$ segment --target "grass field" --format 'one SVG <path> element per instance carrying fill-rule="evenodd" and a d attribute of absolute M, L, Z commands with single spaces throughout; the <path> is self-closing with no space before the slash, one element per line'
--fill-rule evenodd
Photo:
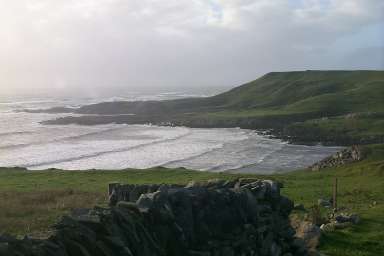
<path fill-rule="evenodd" d="M 147 183 L 173 183 L 184 184 L 191 180 L 201 181 L 213 178 L 230 179 L 241 177 L 258 177 L 264 179 L 274 179 L 285 183 L 282 192 L 297 203 L 303 203 L 308 209 L 316 203 L 318 198 L 331 197 L 331 190 L 334 177 L 339 177 L 339 206 L 346 207 L 346 211 L 360 214 L 362 218 L 361 223 L 353 227 L 327 234 L 323 236 L 320 249 L 327 255 L 343 255 L 347 256 L 380 255 L 384 250 L 384 145 L 374 145 L 363 148 L 367 158 L 360 162 L 333 169 L 326 169 L 319 172 L 304 170 L 282 175 L 265 176 L 247 175 L 235 175 L 223 173 L 212 173 L 191 171 L 183 169 L 173 169 L 157 168 L 145 170 L 105 171 L 64 171 L 58 170 L 36 171 L 28 171 L 21 169 L 0 168 L 0 233 L 4 232 L 18 235 L 29 234 L 39 235 L 46 232 L 53 223 L 62 215 L 74 208 L 106 204 L 108 182 L 134 183 L 138 184 Z"/>

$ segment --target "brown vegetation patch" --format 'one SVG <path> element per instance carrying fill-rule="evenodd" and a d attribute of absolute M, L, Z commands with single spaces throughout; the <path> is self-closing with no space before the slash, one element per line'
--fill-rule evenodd
<path fill-rule="evenodd" d="M 62 215 L 69 212 L 71 209 L 80 208 L 93 207 L 94 205 L 106 203 L 106 195 L 98 192 L 90 192 L 78 191 L 71 189 L 62 189 L 60 190 L 48 190 L 40 191 L 18 192 L 12 191 L 0 192 L 0 233 L 16 233 L 23 234 L 38 233 L 42 231 L 47 231 L 52 224 Z"/>

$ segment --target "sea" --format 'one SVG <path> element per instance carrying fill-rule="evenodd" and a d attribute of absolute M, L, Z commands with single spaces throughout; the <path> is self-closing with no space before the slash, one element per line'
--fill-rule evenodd
<path fill-rule="evenodd" d="M 205 129 L 182 127 L 162 127 L 149 124 L 145 125 L 135 125 L 113 124 L 91 126 L 71 125 L 42 125 L 43 121 L 74 114 L 52 114 L 19 112 L 24 109 L 38 109 L 62 106 L 77 107 L 98 102 L 128 100 L 160 100 L 204 96 L 208 95 L 189 94 L 182 92 L 163 92 L 156 94 L 133 94 L 125 96 L 103 98 L 99 97 L 78 98 L 74 97 L 12 97 L 0 98 L 0 167 L 24 167 L 30 170 L 41 170 L 51 168 L 56 168 L 68 170 L 81 170 L 98 169 L 111 170 L 133 168 L 138 168 L 142 169 L 161 166 L 172 168 L 181 167 L 201 171 L 221 172 L 225 171 L 234 172 L 267 174 L 290 171 L 307 167 L 316 162 L 340 150 L 341 147 L 294 145 L 278 139 L 270 138 L 261 131 L 249 130 L 237 128 L 215 128 Z"/>

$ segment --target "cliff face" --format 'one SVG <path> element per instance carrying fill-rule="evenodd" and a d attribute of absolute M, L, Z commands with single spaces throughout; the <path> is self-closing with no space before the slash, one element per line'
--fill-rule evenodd
<path fill-rule="evenodd" d="M 203 184 L 191 183 L 185 187 L 164 185 L 114 185 L 110 187 L 110 208 L 97 208 L 90 210 L 81 211 L 71 217 L 64 217 L 55 227 L 56 233 L 46 240 L 36 240 L 30 239 L 18 240 L 8 237 L 0 237 L 0 256 L 16 255 L 45 256 L 51 255 L 60 256 L 86 256 L 90 255 L 101 256 L 117 255 L 122 256 L 195 256 L 280 255 L 308 255 L 302 241 L 294 238 L 294 231 L 290 225 L 288 216 L 294 206 L 290 200 L 280 195 L 280 186 L 276 182 L 243 179 L 235 181 L 214 180 Z"/>

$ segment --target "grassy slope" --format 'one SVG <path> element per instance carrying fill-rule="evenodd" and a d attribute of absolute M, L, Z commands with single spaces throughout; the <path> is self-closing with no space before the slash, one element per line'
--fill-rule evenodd
<path fill-rule="evenodd" d="M 135 113 L 135 116 L 102 117 L 96 116 L 65 118 L 55 122 L 63 123 L 99 124 L 105 122 L 136 123 L 162 123 L 167 122 L 194 127 L 238 127 L 255 129 L 266 128 L 273 128 L 286 138 L 290 137 L 295 141 L 315 141 L 332 142 L 338 144 L 368 144 L 374 142 L 384 143 L 384 126 L 382 125 L 384 113 L 384 71 L 298 71 L 296 72 L 277 72 L 269 73 L 256 80 L 216 96 L 206 98 L 186 99 L 157 102 L 112 102 L 96 104 L 82 107 L 74 112 L 84 114 L 120 114 Z M 301 136 L 308 131 L 313 134 L 318 134 L 318 130 L 313 128 L 312 121 L 324 117 L 337 117 L 342 121 L 348 113 L 377 113 L 368 118 L 361 115 L 354 116 L 355 124 L 351 127 L 347 121 L 345 126 L 348 132 L 340 131 L 335 132 L 330 122 L 328 126 L 328 121 L 323 121 L 320 136 Z M 367 123 L 376 122 L 374 127 L 363 125 Z M 60 112 L 64 110 L 52 110 Z"/>
<path fill-rule="evenodd" d="M 82 107 L 76 112 L 84 114 L 124 114 L 128 113 L 143 114 L 159 113 L 172 114 L 194 113 L 198 114 L 209 113 L 234 113 L 240 111 L 245 115 L 248 111 L 248 116 L 255 116 L 302 113 L 320 113 L 326 115 L 335 115 L 353 112 L 371 112 L 384 111 L 384 104 L 382 100 L 384 93 L 384 71 L 297 71 L 295 72 L 274 72 L 266 74 L 258 79 L 213 97 L 162 101 L 136 102 L 111 102 L 95 104 Z"/>
<path fill-rule="evenodd" d="M 91 207 L 96 204 L 103 205 L 106 201 L 106 192 L 108 182 L 116 181 L 124 183 L 186 183 L 191 180 L 206 180 L 212 178 L 232 179 L 240 176 L 247 177 L 255 177 L 255 175 L 235 175 L 220 173 L 195 172 L 182 169 L 172 170 L 161 168 L 146 170 L 106 171 L 71 172 L 55 170 L 51 171 L 31 172 L 14 169 L 0 169 L 0 230 L 17 234 L 21 234 L 46 230 L 59 216 L 74 207 Z M 263 179 L 270 178 L 284 182 L 285 186 L 282 192 L 299 203 L 309 207 L 316 203 L 318 198 L 330 196 L 333 178 L 338 176 L 340 184 L 339 205 L 345 207 L 350 211 L 359 213 L 362 217 L 362 222 L 354 227 L 328 234 L 323 237 L 321 249 L 329 255 L 343 255 L 347 256 L 360 255 L 380 255 L 384 250 L 384 159 L 384 144 L 365 147 L 368 158 L 363 161 L 334 169 L 327 169 L 320 172 L 299 171 L 284 175 L 266 176 L 258 176 Z M 372 205 L 375 200 L 377 205 Z"/>
<path fill-rule="evenodd" d="M 240 119 L 245 119 L 249 124 L 263 128 L 281 128 L 282 136 L 297 141 L 321 141 L 327 143 L 345 144 L 383 142 L 384 138 L 384 71 L 308 71 L 304 72 L 292 72 L 270 73 L 252 82 L 210 99 L 225 110 L 219 111 L 213 111 L 200 115 L 196 118 L 203 118 L 224 122 L 224 120 L 236 119 L 241 124 Z M 335 117 L 331 119 L 317 121 L 321 117 Z M 360 113 L 348 118 L 344 116 L 350 113 Z"/>
<path fill-rule="evenodd" d="M 384 142 L 384 112 L 380 113 L 370 114 L 358 114 L 351 117 L 347 116 L 339 116 L 327 118 L 313 119 L 291 124 L 285 128 L 287 134 L 293 136 L 302 141 L 311 141 L 309 140 L 322 141 L 325 145 L 326 143 L 335 144 L 366 144 L 378 142 Z"/>
<path fill-rule="evenodd" d="M 252 109 L 256 108 L 261 109 L 275 108 L 285 113 L 298 112 L 340 112 L 371 111 L 383 109 L 384 104 L 381 100 L 379 92 L 383 93 L 384 71 L 300 71 L 298 72 L 272 72 L 254 81 L 212 98 L 211 101 L 220 102 L 228 108 Z"/>

